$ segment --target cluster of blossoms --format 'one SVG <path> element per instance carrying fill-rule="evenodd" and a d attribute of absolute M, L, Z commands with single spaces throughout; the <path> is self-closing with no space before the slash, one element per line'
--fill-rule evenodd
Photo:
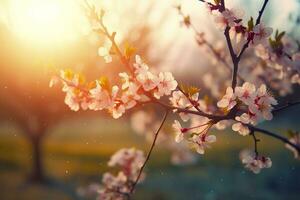
<path fill-rule="evenodd" d="M 184 140 L 187 141 L 190 147 L 196 150 L 197 153 L 201 154 L 205 154 L 205 149 L 210 147 L 210 144 L 216 142 L 216 135 L 208 135 L 209 130 L 215 123 L 210 120 L 209 118 L 201 116 L 197 116 L 182 112 L 180 112 L 179 115 L 184 122 L 190 122 L 190 128 L 183 128 L 179 121 L 175 120 L 173 124 L 173 128 L 175 131 L 175 142 L 179 143 Z M 195 111 L 199 110 L 204 113 L 211 113 L 216 110 L 215 107 L 211 106 L 208 102 L 199 98 L 199 93 L 197 88 L 191 87 L 188 92 L 180 91 L 174 91 L 169 99 L 172 106 L 181 109 L 186 109 L 190 110 Z M 222 123 L 218 123 L 214 126 L 219 129 L 223 129 Z M 175 108 L 174 112 L 178 111 Z"/>
<path fill-rule="evenodd" d="M 68 70 L 64 71 L 61 71 L 60 77 L 56 77 L 50 81 L 50 87 L 59 80 L 61 80 L 63 84 L 63 90 L 66 94 L 65 103 L 69 106 L 71 110 L 78 111 L 80 107 L 84 110 L 88 109 L 96 111 L 105 109 L 112 113 L 113 118 L 120 118 L 125 112 L 125 111 L 134 107 L 140 102 L 147 102 L 154 98 L 158 99 L 165 95 L 170 95 L 172 91 L 176 89 L 177 83 L 173 76 L 170 72 L 161 72 L 157 75 L 151 72 L 150 71 L 148 65 L 143 62 L 140 56 L 136 56 L 135 62 L 133 65 L 133 70 L 132 74 L 128 74 L 125 72 L 119 74 L 122 82 L 121 87 L 115 85 L 111 87 L 106 77 L 89 83 L 86 83 L 81 75 L 75 74 Z"/>
<path fill-rule="evenodd" d="M 243 25 L 243 21 L 244 11 L 239 9 L 231 9 L 225 8 L 225 10 L 221 4 L 221 1 L 215 1 L 215 4 L 211 3 L 206 3 L 208 9 L 215 17 L 215 21 L 218 27 L 222 30 L 229 28 L 231 38 L 236 38 L 237 43 L 242 42 L 243 43 L 248 42 L 254 45 L 263 44 L 267 42 L 267 38 L 272 34 L 272 28 L 268 27 L 261 23 L 254 25 L 253 18 L 248 21 L 248 25 L 247 27 Z"/>
<path fill-rule="evenodd" d="M 109 167 L 118 167 L 121 169 L 116 176 L 108 172 L 103 175 L 102 182 L 98 190 L 99 195 L 98 199 L 105 200 L 109 200 L 113 199 L 120 200 L 124 199 L 130 192 L 134 183 L 136 182 L 141 167 L 145 161 L 144 155 L 142 151 L 134 149 L 133 147 L 129 149 L 121 149 L 113 155 L 108 163 Z"/>
<path fill-rule="evenodd" d="M 114 40 L 116 32 L 110 34 L 104 25 L 102 19 L 104 12 L 99 17 L 95 14 L 95 19 L 99 21 L 94 28 L 108 37 L 109 41 L 98 49 L 98 54 L 109 64 L 112 60 L 112 53 L 118 54 L 121 61 L 127 68 L 128 72 L 118 73 L 118 84 L 112 86 L 106 77 L 90 82 L 85 82 L 85 78 L 79 74 L 75 74 L 69 70 L 61 71 L 60 75 L 51 80 L 50 87 L 57 82 L 62 82 L 63 86 L 62 90 L 66 93 L 65 103 L 74 111 L 91 109 L 95 111 L 106 110 L 116 119 L 122 116 L 128 110 L 139 104 L 150 102 L 157 103 L 166 108 L 166 114 L 162 123 L 157 123 L 145 113 L 137 113 L 133 118 L 133 128 L 144 134 L 153 141 L 149 155 L 156 143 L 158 133 L 161 129 L 170 110 L 178 114 L 182 121 L 174 120 L 173 127 L 175 134 L 175 144 L 168 134 L 163 134 L 157 141 L 158 143 L 168 141 L 165 146 L 175 152 L 172 156 L 172 162 L 178 164 L 195 162 L 195 157 L 187 149 L 191 148 L 200 154 L 204 154 L 207 148 L 216 141 L 216 136 L 209 133 L 212 128 L 222 130 L 231 125 L 233 130 L 244 136 L 252 134 L 255 140 L 255 153 L 249 152 L 241 155 L 241 160 L 245 167 L 257 174 L 264 168 L 271 168 L 272 162 L 269 157 L 258 155 L 256 144 L 257 141 L 254 134 L 254 126 L 262 120 L 272 120 L 273 105 L 277 105 L 277 101 L 268 93 L 266 85 L 259 83 L 260 88 L 251 83 L 258 83 L 248 78 L 241 87 L 228 87 L 224 96 L 214 106 L 214 101 L 207 98 L 199 99 L 199 88 L 193 87 L 179 86 L 171 73 L 167 72 L 154 73 L 144 61 L 137 54 L 133 63 L 131 61 L 134 49 L 130 47 L 126 47 L 124 55 L 118 47 Z M 234 67 L 238 66 L 243 51 L 250 45 L 255 51 L 257 55 L 256 59 L 262 59 L 265 65 L 283 73 L 285 77 L 290 77 L 292 82 L 300 83 L 300 54 L 293 43 L 285 40 L 284 33 L 276 32 L 275 39 L 269 38 L 273 30 L 260 22 L 261 14 L 255 25 L 252 16 L 246 25 L 243 24 L 243 11 L 225 8 L 220 0 L 215 0 L 214 3 L 206 3 L 207 7 L 214 16 L 218 27 L 224 31 L 230 51 L 231 60 L 226 54 L 225 46 L 219 47 L 209 46 L 217 60 L 231 69 L 228 61 L 233 61 Z M 105 200 L 115 199 L 120 200 L 129 198 L 136 184 L 144 175 L 142 171 L 149 157 L 145 158 L 143 152 L 132 148 L 133 149 L 122 149 L 112 156 L 108 164 L 111 168 L 118 166 L 121 170 L 115 175 L 107 172 L 103 175 L 102 184 L 97 188 L 98 198 Z M 215 80 L 213 76 L 202 76 L 214 96 L 220 98 L 220 87 L 227 84 L 222 84 L 223 80 Z M 299 152 L 293 147 L 300 144 L 299 133 L 290 138 L 287 148 L 291 149 L 297 158 Z M 197 34 L 197 41 L 200 46 L 207 42 L 203 34 Z M 185 16 L 182 23 L 188 27 L 194 27 L 191 23 L 189 16 Z M 163 96 L 169 96 L 169 105 L 161 101 Z M 218 74 L 226 79 L 222 70 Z M 234 49 L 235 45 L 243 48 Z M 231 48 L 234 39 L 236 43 Z M 232 85 L 236 85 L 233 78 Z M 250 62 L 250 67 L 255 62 Z M 181 13 L 181 7 L 177 8 Z M 90 189 L 95 190 L 94 186 Z M 262 72 L 266 74 L 267 70 Z"/>
<path fill-rule="evenodd" d="M 285 35 L 285 31 L 280 33 L 277 30 L 274 37 L 269 39 L 269 43 L 258 45 L 255 49 L 255 53 L 264 63 L 267 68 L 272 69 L 273 75 L 270 77 L 274 80 L 277 80 L 284 83 L 284 80 L 287 80 L 290 84 L 287 84 L 288 88 L 291 88 L 291 84 L 300 84 L 300 75 L 299 77 L 300 69 L 300 57 L 299 46 L 296 41 L 293 41 L 292 39 Z M 277 88 L 279 87 L 273 84 L 275 89 L 280 89 L 283 87 Z M 286 91 L 291 93 L 291 89 Z M 283 93 L 284 94 L 287 92 Z"/>
<path fill-rule="evenodd" d="M 300 84 L 300 49 L 297 41 L 293 40 L 283 32 L 276 31 L 273 39 L 271 36 L 273 29 L 265 26 L 263 22 L 259 22 L 258 24 L 254 24 L 252 16 L 245 26 L 243 23 L 243 19 L 244 11 L 237 9 L 233 9 L 223 8 L 220 1 L 216 1 L 213 3 L 206 3 L 208 9 L 215 17 L 215 21 L 222 30 L 229 29 L 230 38 L 235 41 L 235 46 L 239 52 L 246 43 L 255 48 L 255 53 L 261 60 L 264 69 L 259 72 L 258 71 L 262 66 L 258 66 L 252 74 L 259 73 L 256 76 L 265 81 L 270 82 L 270 86 L 274 89 L 279 90 L 280 94 L 284 95 L 292 91 L 292 84 Z M 257 59 L 252 62 L 258 63 Z M 268 66 L 266 70 L 264 66 Z M 251 62 L 250 66 L 254 64 Z"/>
<path fill-rule="evenodd" d="M 277 105 L 277 101 L 268 93 L 265 85 L 261 85 L 258 89 L 251 83 L 246 82 L 240 87 L 236 87 L 234 91 L 231 87 L 227 87 L 226 93 L 221 100 L 217 103 L 218 107 L 225 109 L 229 111 L 235 107 L 237 107 L 238 111 L 241 114 L 234 119 L 239 122 L 232 125 L 232 129 L 238 132 L 242 135 L 248 135 L 250 132 L 249 128 L 245 125 L 250 124 L 255 125 L 259 122 L 263 120 L 271 120 L 273 116 L 272 113 L 273 105 Z"/>
<path fill-rule="evenodd" d="M 245 166 L 245 168 L 251 171 L 256 174 L 260 173 L 261 170 L 265 168 L 269 168 L 272 166 L 272 162 L 270 158 L 268 157 L 257 155 L 253 152 L 251 151 L 245 150 L 241 152 L 240 157 L 240 158 L 242 162 Z"/>
<path fill-rule="evenodd" d="M 174 142 L 173 135 L 169 134 L 169 130 L 162 129 L 158 138 L 156 144 L 162 146 L 171 152 L 170 162 L 175 165 L 186 165 L 195 163 L 197 157 L 189 148 L 186 144 L 182 143 L 178 144 L 179 143 Z M 131 126 L 134 131 L 138 134 L 144 136 L 148 142 L 152 142 L 155 136 L 155 133 L 159 126 L 160 122 L 155 115 L 155 113 L 150 110 L 140 110 L 132 114 L 131 119 Z"/>

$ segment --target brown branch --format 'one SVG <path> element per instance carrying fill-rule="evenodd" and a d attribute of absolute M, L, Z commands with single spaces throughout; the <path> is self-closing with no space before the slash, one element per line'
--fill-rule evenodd
<path fill-rule="evenodd" d="M 210 42 L 208 42 L 202 35 L 202 44 L 204 44 L 213 54 L 217 59 L 220 62 L 232 73 L 232 68 L 227 62 L 217 51 Z M 197 30 L 194 24 L 190 21 L 189 23 L 190 23 L 189 25 L 192 29 L 195 35 L 197 36 L 201 36 L 202 33 Z M 178 10 L 180 16 L 185 17 L 185 14 L 180 10 Z M 237 76 L 243 81 L 245 82 L 244 78 L 241 77 L 239 73 Z M 198 41 L 196 37 L 196 39 L 200 47 L 200 45 Z M 204 2 L 206 1 L 201 1 Z"/>
<path fill-rule="evenodd" d="M 234 70 L 233 68 L 232 86 L 233 90 L 236 87 L 237 83 L 237 75 L 238 71 L 239 63 L 243 54 L 248 47 L 250 42 L 250 40 L 249 39 L 243 47 L 239 55 L 238 56 L 234 53 L 231 42 L 229 34 L 229 31 L 230 27 L 227 27 L 224 33 L 225 35 L 228 46 L 232 59 Z M 260 23 L 262 15 L 264 11 L 269 0 L 265 0 L 263 5 L 260 11 L 259 12 L 258 18 L 256 20 L 256 24 L 254 25 L 258 25 Z M 221 6 L 222 4 L 225 10 L 225 6 L 224 1 L 225 0 L 221 1 Z M 223 5 L 222 3 L 223 1 Z"/>
<path fill-rule="evenodd" d="M 111 35 L 109 32 L 103 21 L 103 18 L 100 18 L 100 24 L 102 28 L 104 33 L 111 42 L 114 50 L 116 51 L 116 53 L 120 60 L 132 74 L 133 72 L 133 70 L 129 62 L 128 61 L 128 60 L 123 54 L 116 42 L 115 40 L 115 36 L 116 34 L 114 31 Z"/>
<path fill-rule="evenodd" d="M 149 160 L 155 145 L 158 137 L 158 135 L 166 120 L 169 112 L 170 111 L 166 109 L 166 111 L 162 121 L 158 129 L 155 134 L 154 139 L 151 146 L 149 151 L 148 152 L 146 159 L 141 168 L 139 172 L 138 176 L 136 180 L 132 185 L 130 192 L 131 195 L 133 193 L 136 186 L 146 165 Z"/>
<path fill-rule="evenodd" d="M 159 101 L 153 101 L 153 103 L 156 103 L 167 109 L 172 110 L 178 113 L 184 113 L 196 115 L 206 117 L 213 120 L 217 122 L 222 120 L 229 119 L 234 119 L 234 118 L 233 114 L 221 115 L 214 115 L 205 113 L 201 111 L 202 112 L 190 110 L 173 106 L 169 105 Z"/>
<path fill-rule="evenodd" d="M 229 30 L 230 32 L 230 28 L 231 27 L 227 26 L 224 32 L 224 34 L 229 51 L 233 65 L 232 82 L 232 86 L 233 90 L 234 90 L 237 84 L 237 79 L 238 69 L 239 61 L 235 52 L 234 51 L 232 43 L 230 37 Z M 220 12 L 221 12 L 225 11 L 226 7 L 225 6 L 225 1 L 223 0 L 221 0 L 221 7 Z"/>
<path fill-rule="evenodd" d="M 116 32 L 110 33 L 108 29 L 104 23 L 103 18 L 104 12 L 100 14 L 100 17 L 94 8 L 85 0 L 85 4 L 90 12 L 91 12 L 94 17 L 96 16 L 96 20 L 100 23 L 101 29 L 97 29 L 100 34 L 104 34 L 110 41 L 112 44 L 112 46 L 120 60 L 131 73 L 133 73 L 133 70 L 129 62 L 129 61 L 123 54 L 115 40 Z"/>
<path fill-rule="evenodd" d="M 288 102 L 287 104 L 274 109 L 273 111 L 273 115 L 274 114 L 280 111 L 284 110 L 293 106 L 299 105 L 300 103 L 300 101 L 295 101 L 297 102 Z"/>
<path fill-rule="evenodd" d="M 259 14 L 256 20 L 255 26 L 256 25 L 258 25 L 260 23 L 261 19 L 262 16 L 267 4 L 269 0 L 264 0 L 264 3 L 260 11 L 259 10 Z M 248 40 L 244 45 L 240 53 L 237 58 L 240 62 L 240 60 L 245 51 L 248 47 L 250 42 L 250 40 Z"/>
<path fill-rule="evenodd" d="M 288 144 L 294 148 L 300 153 L 300 146 L 297 145 L 291 142 L 286 138 L 282 136 L 267 130 L 260 128 L 249 125 L 247 125 L 250 130 L 255 132 L 259 132 L 266 135 L 270 136 L 283 142 L 287 144 Z"/>
<path fill-rule="evenodd" d="M 232 82 L 232 86 L 231 86 L 234 90 L 237 84 L 237 77 L 238 73 L 239 59 L 238 61 L 237 56 L 235 52 L 234 51 L 233 46 L 231 41 L 229 32 L 230 28 L 231 27 L 226 27 L 225 32 L 224 30 L 224 34 L 226 39 L 227 44 L 230 54 L 233 65 Z"/>
<path fill-rule="evenodd" d="M 227 26 L 224 32 L 225 37 L 232 61 L 233 65 L 232 83 L 232 87 L 233 89 L 236 87 L 237 83 L 238 69 L 241 58 L 245 51 L 248 47 L 250 42 L 250 40 L 247 41 L 243 47 L 239 55 L 236 55 L 233 48 L 229 33 L 230 27 Z M 269 0 L 264 0 L 264 3 L 262 7 L 256 20 L 256 24 L 255 25 L 259 24 L 264 11 Z M 219 11 L 221 12 L 225 11 L 226 7 L 225 4 L 225 0 L 221 0 L 221 7 Z M 201 0 L 199 1 L 204 2 L 206 1 L 202 1 Z"/>
<path fill-rule="evenodd" d="M 254 143 L 254 151 L 257 158 L 258 155 L 258 143 L 260 140 L 256 138 L 255 134 L 256 133 L 252 130 L 250 134 L 252 136 Z"/>

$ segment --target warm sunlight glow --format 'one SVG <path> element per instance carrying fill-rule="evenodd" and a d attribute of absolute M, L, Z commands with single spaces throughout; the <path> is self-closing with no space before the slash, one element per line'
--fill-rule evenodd
<path fill-rule="evenodd" d="M 42 44 L 44 45 L 55 44 L 73 41 L 77 38 L 80 31 L 80 24 L 83 20 L 83 14 L 80 8 L 80 4 L 76 1 L 68 0 L 25 0 L 21 1 L 17 0 L 12 0 L 10 4 L 9 20 L 12 28 L 15 33 L 23 39 L 27 41 L 32 42 L 36 44 Z"/>

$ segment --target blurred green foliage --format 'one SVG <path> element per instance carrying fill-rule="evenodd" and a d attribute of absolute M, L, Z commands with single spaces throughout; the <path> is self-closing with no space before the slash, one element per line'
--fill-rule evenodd
<path fill-rule="evenodd" d="M 50 199 L 60 200 L 75 199 L 81 199 L 76 193 L 77 188 L 101 181 L 101 176 L 108 168 L 106 164 L 111 154 L 119 148 L 133 146 L 146 150 L 147 146 L 142 137 L 135 135 L 126 121 L 118 121 L 103 119 L 77 119 L 63 122 L 51 131 L 43 146 L 45 171 L 49 180 L 46 185 L 30 184 L 27 180 L 27 176 L 30 169 L 31 158 L 30 147 L 15 126 L 7 124 L 2 125 L 0 130 L 0 187 L 1 199 L 9 200 Z M 274 167 L 262 171 L 258 176 L 244 169 L 238 158 L 239 151 L 245 147 L 252 148 L 252 141 L 250 137 L 241 137 L 230 132 L 217 132 L 218 142 L 203 156 L 199 156 L 199 160 L 195 165 L 181 167 L 169 165 L 169 153 L 162 147 L 157 147 L 146 170 L 147 177 L 144 183 L 138 186 L 134 199 L 159 199 L 163 200 L 202 199 L 212 200 L 217 199 L 276 199 L 300 199 L 300 161 L 294 160 L 291 153 L 285 149 L 280 142 L 257 135 L 262 141 L 260 145 L 260 152 L 271 156 Z"/>

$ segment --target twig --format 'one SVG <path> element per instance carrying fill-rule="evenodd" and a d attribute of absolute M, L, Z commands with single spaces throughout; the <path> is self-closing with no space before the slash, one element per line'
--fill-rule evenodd
<path fill-rule="evenodd" d="M 167 109 L 172 110 L 178 113 L 185 113 L 190 114 L 197 115 L 201 116 L 206 117 L 213 120 L 217 122 L 222 120 L 229 119 L 234 119 L 234 116 L 230 115 L 215 115 L 209 114 L 202 112 L 190 110 L 173 106 L 169 105 L 159 101 L 155 101 L 152 103 L 156 103 Z"/>
<path fill-rule="evenodd" d="M 202 43 L 203 44 L 210 50 L 217 59 L 219 61 L 231 72 L 232 72 L 232 68 L 231 67 L 227 62 L 217 51 L 213 46 L 212 44 L 207 41 L 204 37 L 203 35 L 201 39 L 203 40 Z M 202 33 L 198 31 L 194 24 L 190 21 L 190 25 L 189 25 L 193 31 L 196 36 L 201 36 L 202 34 Z M 180 16 L 185 17 L 185 14 L 181 11 L 183 10 L 178 10 Z M 196 37 L 196 39 L 200 47 L 200 45 L 198 41 Z M 185 27 L 189 28 L 188 26 Z M 204 2 L 206 1 L 201 1 Z M 242 79 L 240 76 L 239 77 Z"/>
<path fill-rule="evenodd" d="M 299 105 L 300 103 L 300 101 L 295 101 L 297 102 L 288 102 L 287 104 L 280 107 L 276 108 L 273 110 L 273 114 L 283 110 L 289 108 L 293 106 Z"/>
<path fill-rule="evenodd" d="M 286 138 L 282 136 L 267 130 L 260 128 L 249 125 L 247 125 L 250 130 L 252 131 L 259 132 L 263 134 L 267 135 L 282 141 L 283 142 L 287 144 L 288 144 L 294 148 L 300 153 L 300 146 L 297 145 L 291 142 Z"/>
<path fill-rule="evenodd" d="M 232 61 L 233 65 L 232 83 L 232 87 L 234 90 L 237 84 L 238 69 L 240 60 L 241 60 L 242 56 L 247 48 L 248 48 L 250 41 L 249 39 L 244 45 L 241 51 L 238 55 L 234 52 L 233 46 L 231 41 L 229 33 L 230 27 L 227 26 L 224 32 L 225 37 Z M 264 3 L 262 7 L 256 20 L 256 24 L 255 25 L 259 24 L 264 11 L 269 0 L 264 0 Z M 219 11 L 222 12 L 226 9 L 225 2 L 225 0 L 221 0 L 220 6 L 221 4 L 221 6 Z M 206 2 L 207 1 L 203 1 L 199 0 L 202 2 Z"/>
<path fill-rule="evenodd" d="M 148 152 L 146 159 L 141 168 L 139 172 L 138 176 L 136 180 L 132 185 L 130 192 L 130 194 L 132 194 L 139 180 L 144 169 L 146 165 L 149 160 L 155 145 L 158 137 L 158 135 L 166 120 L 169 112 L 169 110 L 166 110 L 165 114 L 161 123 L 158 129 L 155 134 L 154 139 L 151 146 L 149 151 Z"/>
<path fill-rule="evenodd" d="M 254 143 L 254 149 L 256 157 L 258 156 L 258 143 L 260 140 L 256 138 L 255 134 L 256 133 L 252 130 L 250 134 L 252 136 Z"/>
<path fill-rule="evenodd" d="M 95 15 L 97 19 L 96 19 L 100 24 L 101 28 L 97 30 L 100 34 L 104 34 L 110 41 L 112 44 L 112 46 L 120 60 L 131 73 L 133 73 L 133 70 L 128 60 L 123 54 L 115 40 L 116 32 L 110 33 L 105 24 L 104 23 L 103 19 L 103 15 L 101 15 L 99 16 L 98 14 L 93 8 L 86 0 L 85 3 L 89 10 L 89 12 L 92 12 L 94 17 Z"/>
<path fill-rule="evenodd" d="M 260 23 L 261 19 L 262 16 L 267 4 L 269 0 L 264 0 L 264 3 L 260 11 L 259 10 L 259 14 L 256 20 L 255 26 L 256 25 L 258 25 Z M 241 58 L 245 51 L 248 47 L 250 42 L 250 40 L 248 40 L 244 45 L 240 53 L 237 58 L 238 58 L 239 62 Z"/>
<path fill-rule="evenodd" d="M 232 86 L 233 90 L 234 90 L 237 84 L 237 79 L 238 69 L 239 61 L 237 56 L 235 52 L 234 51 L 233 46 L 231 41 L 229 32 L 230 28 L 231 27 L 227 26 L 224 32 L 224 34 L 227 44 L 229 50 L 233 65 L 232 82 Z M 220 12 L 221 12 L 225 11 L 226 7 L 225 6 L 225 1 L 223 0 L 221 0 L 221 7 Z"/>
<path fill-rule="evenodd" d="M 234 90 L 237 84 L 237 77 L 238 71 L 239 61 L 235 52 L 234 51 L 233 46 L 231 41 L 229 32 L 230 28 L 231 27 L 226 27 L 225 32 L 224 30 L 224 34 L 226 39 L 227 44 L 230 54 L 233 65 L 232 82 L 232 86 L 231 86 Z"/>

